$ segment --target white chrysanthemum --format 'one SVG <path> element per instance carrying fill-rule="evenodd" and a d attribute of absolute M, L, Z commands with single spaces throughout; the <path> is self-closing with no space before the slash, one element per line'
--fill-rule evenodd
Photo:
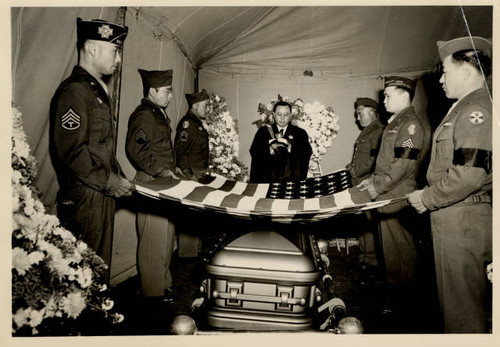
<path fill-rule="evenodd" d="M 104 300 L 101 306 L 103 310 L 109 311 L 114 305 L 114 301 L 108 298 Z"/>
<path fill-rule="evenodd" d="M 123 322 L 124 320 L 124 316 L 122 314 L 116 313 L 112 316 L 113 318 L 112 324 L 113 322 L 113 324 L 117 324 Z"/>
<path fill-rule="evenodd" d="M 22 276 L 30 269 L 31 265 L 30 261 L 28 257 L 28 253 L 25 250 L 18 247 L 15 247 L 12 251 L 12 264 L 13 268 L 17 271 L 18 274 Z"/>
<path fill-rule="evenodd" d="M 15 140 L 15 142 L 13 150 L 21 160 L 29 157 L 30 153 L 30 148 L 27 142 L 21 137 Z"/>
<path fill-rule="evenodd" d="M 28 323 L 29 313 L 23 308 L 19 308 L 13 316 L 13 320 L 14 322 L 17 326 L 19 328 L 27 324 Z"/>
<path fill-rule="evenodd" d="M 91 269 L 87 267 L 86 269 L 85 267 L 81 273 L 82 274 L 78 277 L 78 281 L 81 287 L 85 289 L 86 288 L 87 288 L 91 285 L 92 281 L 92 271 Z"/>
<path fill-rule="evenodd" d="M 22 174 L 17 170 L 12 170 L 12 174 L 11 179 L 13 185 L 18 185 L 22 178 Z"/>
<path fill-rule="evenodd" d="M 29 320 L 28 324 L 33 328 L 39 326 L 42 321 L 44 317 L 44 313 L 45 309 L 39 310 L 28 308 Z"/>
<path fill-rule="evenodd" d="M 61 299 L 61 305 L 60 303 L 62 309 L 69 317 L 73 318 L 77 318 L 86 306 L 85 300 L 80 292 L 72 292 L 66 296 Z"/>
<path fill-rule="evenodd" d="M 88 246 L 85 242 L 81 241 L 78 241 L 77 244 L 77 251 L 80 253 L 82 253 L 87 250 Z"/>
<path fill-rule="evenodd" d="M 28 216 L 32 216 L 35 214 L 34 201 L 32 198 L 29 198 L 24 201 L 25 205 L 24 210 L 24 213 Z"/>
<path fill-rule="evenodd" d="M 44 259 L 45 256 L 43 252 L 35 251 L 34 251 L 28 254 L 28 260 L 31 265 L 33 265 L 37 264 Z"/>
<path fill-rule="evenodd" d="M 58 308 L 54 295 L 53 294 L 45 304 L 45 317 L 48 318 L 56 316 L 61 316 L 61 312 Z"/>
<path fill-rule="evenodd" d="M 19 211 L 20 207 L 20 196 L 17 191 L 16 192 L 13 188 L 12 193 L 12 213 L 15 213 Z M 16 228 L 12 229 L 14 230 L 18 229 Z"/>

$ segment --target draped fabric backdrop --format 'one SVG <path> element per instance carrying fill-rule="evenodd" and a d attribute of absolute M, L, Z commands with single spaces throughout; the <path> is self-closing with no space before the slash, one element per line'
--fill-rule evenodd
<path fill-rule="evenodd" d="M 124 22 L 131 29 L 124 45 L 119 108 L 117 157 L 127 177 L 131 180 L 136 173 L 125 155 L 125 138 L 129 116 L 142 98 L 141 82 L 137 69 L 174 69 L 174 97 L 167 110 L 174 126 L 187 110 L 184 94 L 193 92 L 197 75 L 199 86 L 226 98 L 228 109 L 238 122 L 240 134 L 240 159 L 249 167 L 250 161 L 248 150 L 256 129 L 251 123 L 257 119 L 257 106 L 259 102 L 267 103 L 279 94 L 333 107 L 339 118 L 340 132 L 322 160 L 323 175 L 342 168 L 351 160 L 354 142 L 360 131 L 355 122 L 353 105 L 356 97 L 365 96 L 379 100 L 384 76 L 395 74 L 420 79 L 414 103 L 419 115 L 425 119 L 427 113 L 434 126 L 445 113 L 449 105 L 438 82 L 439 76 L 432 72 L 439 60 L 435 41 L 468 35 L 492 36 L 492 2 L 485 6 L 457 6 L 456 0 L 442 0 L 447 6 L 308 6 L 286 7 L 248 6 L 224 7 L 177 7 L 173 6 L 151 7 L 37 7 L 11 8 L 12 101 L 22 113 L 29 144 L 40 166 L 36 184 L 43 195 L 42 201 L 52 213 L 58 187 L 48 151 L 49 103 L 56 88 L 70 73 L 77 61 L 76 48 L 76 18 L 92 19 L 121 20 L 121 11 L 125 10 Z M 125 206 L 118 211 L 115 226 L 115 248 L 112 272 L 121 273 L 124 267 L 135 268 L 135 221 L 133 212 Z M 315 76 L 304 77 L 303 70 L 311 70 Z"/>

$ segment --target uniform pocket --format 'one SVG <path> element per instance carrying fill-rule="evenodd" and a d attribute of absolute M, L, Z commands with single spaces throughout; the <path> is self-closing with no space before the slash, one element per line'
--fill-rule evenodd
<path fill-rule="evenodd" d="M 460 226 L 462 230 L 462 236 L 468 239 L 475 238 L 480 238 L 482 234 L 487 232 L 491 232 L 492 215 L 490 214 L 491 209 L 485 204 L 471 204 L 462 209 L 462 213 L 460 217 Z"/>
<path fill-rule="evenodd" d="M 107 108 L 96 108 L 94 114 L 90 119 L 92 123 L 88 125 L 90 130 L 89 138 L 89 142 L 97 144 L 106 142 L 112 136 L 111 131 L 111 121 L 109 113 Z"/>
<path fill-rule="evenodd" d="M 371 143 L 368 141 L 364 140 L 357 143 L 356 150 L 357 154 L 368 154 L 368 156 L 369 156 L 371 148 Z"/>

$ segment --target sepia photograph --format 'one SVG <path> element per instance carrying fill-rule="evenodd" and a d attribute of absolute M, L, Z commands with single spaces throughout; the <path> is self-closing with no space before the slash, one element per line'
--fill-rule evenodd
<path fill-rule="evenodd" d="M 311 2 L 273 1 L 144 2 L 116 1 L 95 2 L 21 1 L 1 6 L 7 32 L 3 57 L 6 89 L 3 96 L 6 136 L 2 143 L 4 182 L 3 292 L 1 345 L 107 345 L 115 343 L 137 345 L 329 344 L 390 346 L 442 343 L 455 346 L 494 345 L 500 342 L 496 329 L 493 281 L 493 145 L 499 122 L 494 100 L 493 49 L 497 1 L 338 1 Z"/>

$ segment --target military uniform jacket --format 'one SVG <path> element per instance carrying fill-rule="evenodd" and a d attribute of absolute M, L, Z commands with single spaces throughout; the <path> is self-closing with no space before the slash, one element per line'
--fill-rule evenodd
<path fill-rule="evenodd" d="M 356 185 L 370 176 L 373 171 L 380 146 L 382 134 L 384 130 L 384 127 L 377 118 L 376 120 L 362 130 L 355 143 L 353 157 L 350 166 L 350 172 L 353 179 L 353 184 Z"/>
<path fill-rule="evenodd" d="M 269 141 L 273 139 L 270 132 L 272 131 L 275 139 L 279 132 L 276 124 L 266 125 L 259 128 L 255 136 L 250 149 L 252 159 L 251 163 L 250 182 L 255 183 L 259 183 L 276 182 L 286 180 L 297 181 L 307 177 L 310 157 L 312 153 L 312 149 L 309 143 L 307 132 L 303 129 L 292 124 L 288 124 L 286 131 L 283 136 L 290 143 L 290 152 L 283 150 L 280 156 L 275 155 L 271 155 Z"/>
<path fill-rule="evenodd" d="M 162 110 L 158 106 L 148 99 L 143 98 L 140 105 L 136 108 L 129 118 L 126 142 L 126 152 L 129 159 L 132 164 L 137 171 L 135 179 L 141 181 L 147 181 L 156 177 L 165 169 L 175 170 L 176 165 L 174 152 L 171 138 L 172 134 L 172 130 L 170 126 L 170 120 Z"/>
<path fill-rule="evenodd" d="M 400 111 L 393 120 L 388 124 L 383 133 L 379 153 L 376 160 L 376 165 L 373 177 L 373 182 L 376 192 L 382 195 L 387 193 L 389 195 L 378 198 L 400 197 L 416 189 L 416 178 L 418 174 L 418 167 L 423 157 L 422 151 L 425 147 L 424 140 L 427 136 L 420 120 L 416 114 L 413 107 L 411 106 Z"/>
<path fill-rule="evenodd" d="M 205 129 L 202 122 L 195 114 L 190 111 L 179 121 L 176 131 L 175 150 L 178 166 L 189 178 L 193 175 L 200 176 L 204 174 L 208 168 L 209 152 L 208 133 Z"/>
<path fill-rule="evenodd" d="M 61 191 L 65 192 L 79 184 L 83 184 L 107 195 L 113 195 L 116 191 L 122 178 L 122 173 L 115 155 L 115 123 L 111 111 L 109 98 L 106 92 L 97 79 L 80 66 L 75 66 L 71 74 L 57 89 L 52 99 L 50 109 L 50 148 L 53 162 L 57 175 Z"/>
<path fill-rule="evenodd" d="M 472 92 L 459 101 L 451 111 L 444 118 L 434 133 L 432 144 L 431 158 L 427 173 L 427 180 L 430 186 L 424 189 L 422 199 L 425 206 L 430 210 L 435 210 L 461 201 L 473 194 L 486 194 L 492 191 L 492 107 L 487 90 L 482 88 Z"/>

